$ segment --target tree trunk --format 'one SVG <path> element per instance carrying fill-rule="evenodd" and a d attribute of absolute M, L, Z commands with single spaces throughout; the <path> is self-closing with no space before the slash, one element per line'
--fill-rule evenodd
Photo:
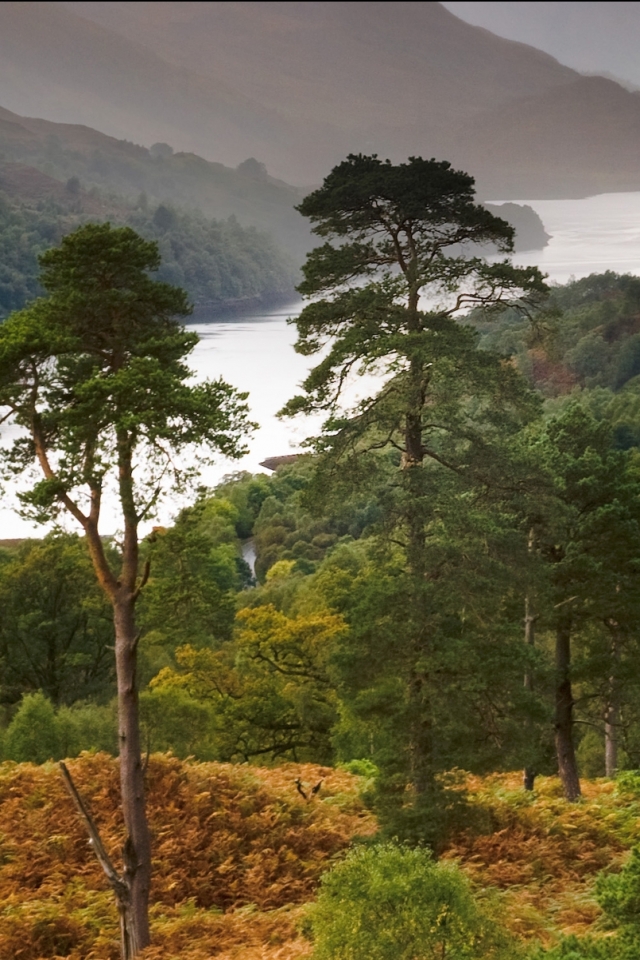
<path fill-rule="evenodd" d="M 535 642 L 535 617 L 532 610 L 532 603 L 528 593 L 525 598 L 525 611 L 524 626 L 525 642 L 528 646 L 533 647 Z M 534 768 L 531 764 L 527 764 L 523 772 L 523 785 L 525 790 L 533 792 L 535 779 L 537 774 Z M 530 667 L 527 667 L 524 678 L 524 684 L 525 690 L 532 694 L 533 691 L 533 675 Z M 530 717 L 527 717 L 526 724 L 528 739 L 530 742 L 532 735 L 532 722 Z"/>
<path fill-rule="evenodd" d="M 605 772 L 607 777 L 615 777 L 618 767 L 618 733 L 620 721 L 620 683 L 617 669 L 620 658 L 620 646 L 618 637 L 614 635 L 612 642 L 612 653 L 614 668 L 609 679 L 607 703 L 605 709 Z"/>
<path fill-rule="evenodd" d="M 617 730 L 619 723 L 619 705 L 615 698 L 615 693 L 611 688 L 609 702 L 607 705 L 605 716 L 605 772 L 606 776 L 612 778 L 616 776 L 618 765 L 618 753 Z M 614 678 L 611 678 L 610 683 L 613 687 Z"/>
<path fill-rule="evenodd" d="M 414 665 L 409 682 L 410 727 L 409 731 L 410 773 L 412 785 L 418 797 L 423 800 L 434 792 L 435 783 L 434 774 L 433 714 L 428 663 L 430 651 L 426 625 L 427 613 L 425 598 L 426 554 L 425 511 L 422 468 L 424 457 L 422 422 L 428 381 L 421 358 L 411 357 L 407 374 L 407 388 L 404 433 L 404 452 L 402 464 L 406 510 L 405 516 L 407 527 L 407 560 L 413 586 L 412 609 L 408 619 L 412 624 L 412 641 Z M 408 300 L 408 327 L 414 332 L 419 330 L 418 289 L 410 284 Z"/>
<path fill-rule="evenodd" d="M 581 791 L 573 740 L 573 701 L 570 670 L 571 670 L 571 618 L 562 618 L 558 624 L 556 632 L 556 647 L 555 738 L 559 775 L 562 782 L 565 798 L 570 801 L 576 801 L 581 795 Z"/>
<path fill-rule="evenodd" d="M 136 631 L 134 613 L 135 597 L 130 594 L 116 597 L 114 601 L 114 614 L 118 703 L 118 729 L 122 807 L 127 836 L 124 849 L 124 879 L 130 891 L 130 906 L 133 930 L 132 957 L 150 943 L 148 909 L 151 869 L 151 850 L 150 835 L 146 816 L 144 790 L 144 772 L 142 764 L 139 722 L 137 680 L 136 676 L 138 635 Z"/>
<path fill-rule="evenodd" d="M 432 714 L 428 684 L 428 677 L 422 674 L 414 673 L 410 680 L 409 695 L 411 711 L 411 727 L 409 731 L 411 775 L 412 784 L 418 796 L 424 796 L 432 790 L 434 782 L 433 759 L 433 733 Z"/>
<path fill-rule="evenodd" d="M 88 831 L 93 850 L 106 875 L 115 895 L 119 915 L 121 936 L 121 954 L 122 960 L 133 960 L 138 952 L 136 945 L 137 940 L 131 906 L 131 891 L 123 876 L 119 876 L 105 849 L 97 827 L 84 801 L 78 792 L 70 774 L 65 764 L 61 761 L 59 765 L 66 786 L 73 800 L 77 810 Z"/>

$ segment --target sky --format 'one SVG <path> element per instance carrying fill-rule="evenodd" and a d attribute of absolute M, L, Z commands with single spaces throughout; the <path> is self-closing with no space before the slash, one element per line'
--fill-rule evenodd
<path fill-rule="evenodd" d="M 468 2 L 444 2 L 443 6 L 460 18 L 474 25 L 483 27 L 507 39 L 525 42 L 550 54 L 566 65 L 583 72 L 593 72 L 609 74 L 640 88 L 640 2 L 536 2 Z"/>

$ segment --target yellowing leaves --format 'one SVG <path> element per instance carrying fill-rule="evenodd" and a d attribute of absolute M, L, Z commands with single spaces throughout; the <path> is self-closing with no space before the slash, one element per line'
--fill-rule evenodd
<path fill-rule="evenodd" d="M 183 646 L 176 654 L 178 670 L 164 668 L 151 684 L 156 693 L 173 689 L 185 690 L 194 700 L 212 705 L 216 756 L 223 760 L 280 759 L 328 761 L 332 754 L 329 741 L 330 731 L 336 719 L 336 693 L 329 676 L 330 662 L 337 640 L 346 630 L 343 618 L 326 612 L 288 618 L 271 604 L 242 610 L 237 616 L 234 640 L 215 650 Z"/>
<path fill-rule="evenodd" d="M 497 774 L 484 778 L 468 775 L 466 785 L 481 822 L 487 824 L 459 834 L 450 845 L 444 856 L 458 859 L 467 873 L 482 886 L 493 886 L 505 891 L 508 924 L 523 936 L 552 940 L 559 932 L 583 934 L 600 915 L 592 890 L 596 874 L 613 863 L 619 862 L 634 841 L 638 805 L 618 795 L 612 781 L 583 781 L 583 799 L 578 803 L 570 803 L 557 796 L 558 778 L 538 777 L 534 794 L 524 793 L 519 774 Z"/>

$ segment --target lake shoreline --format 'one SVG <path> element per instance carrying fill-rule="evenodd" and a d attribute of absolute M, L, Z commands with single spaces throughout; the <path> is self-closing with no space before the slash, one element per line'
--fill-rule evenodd
<path fill-rule="evenodd" d="M 301 301 L 293 287 L 290 290 L 271 294 L 232 298 L 195 304 L 192 315 L 185 321 L 186 325 L 213 323 L 226 320 L 241 319 L 262 311 L 268 312 Z"/>

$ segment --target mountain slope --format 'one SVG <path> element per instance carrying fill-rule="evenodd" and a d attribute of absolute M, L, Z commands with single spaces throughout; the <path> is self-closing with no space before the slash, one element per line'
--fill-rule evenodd
<path fill-rule="evenodd" d="M 572 195 L 640 187 L 640 171 L 634 158 L 640 151 L 640 100 L 613 82 L 604 97 L 588 80 L 537 49 L 499 37 L 456 18 L 439 3 L 269 2 L 169 2 L 0 3 L 0 83 L 4 104 L 14 112 L 83 123 L 137 143 L 170 142 L 174 148 L 234 165 L 253 155 L 278 176 L 297 183 L 315 183 L 348 152 L 376 152 L 397 161 L 415 154 L 448 158 L 477 176 L 480 194 L 503 197 Z M 619 140 L 623 148 L 592 156 L 593 143 L 606 137 L 608 148 Z M 550 104 L 558 119 L 551 124 L 544 118 Z"/>
<path fill-rule="evenodd" d="M 64 189 L 68 179 L 77 177 L 84 192 L 82 207 L 85 214 L 110 214 L 119 201 L 109 196 L 105 207 L 104 193 L 118 193 L 130 201 L 168 203 L 220 220 L 234 216 L 243 226 L 253 226 L 270 234 L 280 247 L 299 265 L 315 242 L 306 220 L 296 212 L 295 206 L 302 199 L 303 191 L 269 176 L 264 166 L 251 158 L 234 170 L 219 163 L 211 163 L 194 154 L 172 154 L 170 148 L 152 150 L 110 137 L 88 127 L 21 117 L 0 107 L 0 153 L 6 161 L 0 173 L 0 190 L 13 197 L 31 200 L 40 188 L 43 198 L 70 200 Z M 532 209 L 511 206 L 492 210 L 511 222 L 517 230 L 516 250 L 541 249 L 547 238 L 542 224 Z"/>
<path fill-rule="evenodd" d="M 580 197 L 588 194 L 640 190 L 640 93 L 631 93 L 609 79 L 598 77 L 581 77 L 574 81 L 535 97 L 523 98 L 511 104 L 473 118 L 452 145 L 450 155 L 467 170 L 482 170 L 478 184 L 485 196 L 540 198 Z M 491 155 L 493 162 L 489 169 L 486 161 Z"/>
<path fill-rule="evenodd" d="M 298 119 L 364 131 L 379 123 L 409 122 L 430 117 L 442 123 L 447 115 L 466 116 L 522 96 L 540 93 L 574 78 L 573 72 L 539 50 L 499 38 L 485 30 L 470 27 L 436 3 L 285 2 L 174 3 L 70 2 L 64 6 L 147 47 L 173 64 L 225 83 L 262 104 Z"/>
<path fill-rule="evenodd" d="M 516 3 L 497 0 L 445 0 L 444 6 L 457 16 L 472 24 L 483 27 L 505 38 L 524 41 L 541 49 L 581 72 L 623 78 L 623 82 L 640 87 L 640 65 L 637 54 L 637 39 L 640 28 L 640 3 L 624 0 L 610 0 L 606 3 L 583 0 L 559 3 L 555 0 L 520 0 Z"/>
<path fill-rule="evenodd" d="M 248 163 L 236 170 L 189 153 L 154 155 L 145 148 L 124 140 L 118 140 L 85 126 L 21 117 L 0 107 L 0 152 L 6 160 L 39 168 L 46 174 L 63 182 L 76 175 L 87 190 L 92 186 L 133 198 L 145 191 L 151 201 L 172 203 L 220 219 L 236 216 L 243 225 L 251 225 L 269 233 L 297 262 L 302 262 L 311 242 L 308 225 L 293 207 L 303 198 L 301 191 L 269 176 L 261 165 Z"/>
<path fill-rule="evenodd" d="M 81 123 L 107 130 L 117 137 L 143 142 L 178 139 L 181 149 L 208 151 L 219 160 L 236 163 L 260 148 L 266 135 L 286 140 L 285 120 L 217 80 L 212 81 L 175 66 L 129 39 L 77 15 L 54 2 L 8 2 L 0 4 L 0 84 L 4 104 L 21 113 L 48 117 L 53 121 Z"/>
<path fill-rule="evenodd" d="M 253 308 L 292 298 L 297 275 L 293 261 L 284 256 L 268 236 L 242 227 L 234 220 L 210 220 L 197 213 L 186 213 L 161 204 L 154 209 L 143 199 L 135 204 L 120 198 L 83 190 L 77 177 L 70 178 L 66 185 L 36 169 L 20 164 L 0 163 L 0 319 L 40 294 L 38 256 L 88 220 L 109 221 L 113 224 L 130 226 L 144 237 L 158 243 L 162 262 L 156 278 L 185 288 L 199 318 L 208 319 L 230 310 Z"/>

